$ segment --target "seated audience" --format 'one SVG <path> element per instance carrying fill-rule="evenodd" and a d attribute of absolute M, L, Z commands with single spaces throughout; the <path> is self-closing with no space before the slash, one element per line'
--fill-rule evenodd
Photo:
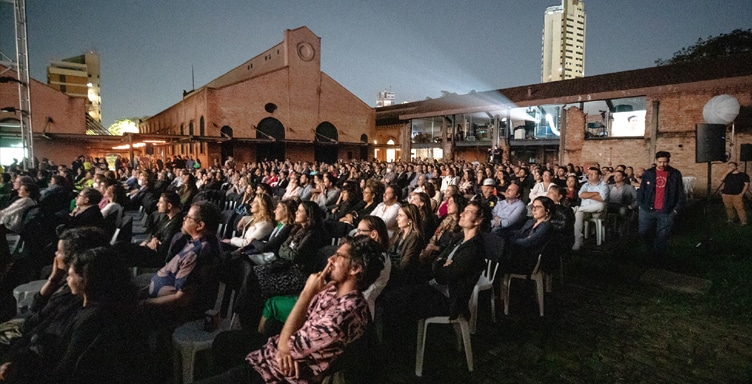
<path fill-rule="evenodd" d="M 583 231 L 585 221 L 592 217 L 600 217 L 606 210 L 609 193 L 609 189 L 607 184 L 601 180 L 601 171 L 596 167 L 590 167 L 587 173 L 587 182 L 582 185 L 578 195 L 581 200 L 579 206 L 575 212 L 575 242 L 571 250 L 577 251 L 581 248 L 584 236 Z"/>
<path fill-rule="evenodd" d="M 168 252 L 172 240 L 176 234 L 180 232 L 183 224 L 184 218 L 181 208 L 179 197 L 176 192 L 164 192 L 160 197 L 157 204 L 157 210 L 160 215 L 160 217 L 153 227 L 147 230 L 146 237 L 141 243 L 136 244 L 126 241 L 116 244 L 126 258 L 126 265 L 130 267 L 159 268 L 165 265 L 168 260 Z"/>
<path fill-rule="evenodd" d="M 400 207 L 397 217 L 397 224 L 398 228 L 391 238 L 388 253 L 392 263 L 396 268 L 390 280 L 390 287 L 394 287 L 402 285 L 415 283 L 426 279 L 428 275 L 428 265 L 421 263 L 420 257 L 420 253 L 424 246 L 423 237 L 420 231 L 421 225 L 419 211 L 416 205 L 411 204 L 407 204 Z"/>
<path fill-rule="evenodd" d="M 243 224 L 240 236 L 222 240 L 223 243 L 230 245 L 235 248 L 242 248 L 252 243 L 254 240 L 259 241 L 266 239 L 274 228 L 274 222 L 273 220 L 274 214 L 272 209 L 273 205 L 271 197 L 265 193 L 256 196 L 250 207 L 250 217 L 246 220 L 241 221 Z"/>
<path fill-rule="evenodd" d="M 527 211 L 525 204 L 520 198 L 520 186 L 515 183 L 511 183 L 507 188 L 504 194 L 505 199 L 499 202 L 492 211 L 493 219 L 491 232 L 501 237 L 505 237 L 518 228 L 524 223 L 526 217 Z"/>
<path fill-rule="evenodd" d="M 533 216 L 524 223 L 523 227 L 512 233 L 507 239 L 506 248 L 500 263 L 500 268 L 503 273 L 530 273 L 536 264 L 541 250 L 552 237 L 553 229 L 550 220 L 554 210 L 554 204 L 552 200 L 545 196 L 541 196 L 533 200 L 532 206 Z"/>
<path fill-rule="evenodd" d="M 468 302 L 480 275 L 486 265 L 484 248 L 480 233 L 488 230 L 490 223 L 490 213 L 487 207 L 477 201 L 470 201 L 460 216 L 459 224 L 463 230 L 463 235 L 459 237 L 433 261 L 432 272 L 433 279 L 387 291 L 382 294 L 379 300 L 384 309 L 383 318 L 385 325 L 384 330 L 412 324 L 419 319 L 435 316 L 449 316 L 451 320 L 462 316 L 466 319 L 470 318 Z"/>
<path fill-rule="evenodd" d="M 200 201 L 191 205 L 182 222 L 182 233 L 173 237 L 168 252 L 169 261 L 153 276 L 148 287 L 142 290 L 140 304 L 147 324 L 168 329 L 183 322 L 203 317 L 205 311 L 213 307 L 217 291 L 216 268 L 220 250 L 220 245 L 215 233 L 220 220 L 220 212 L 215 205 L 206 201 Z"/>
<path fill-rule="evenodd" d="M 637 208 L 637 191 L 632 185 L 628 183 L 624 172 L 620 170 L 616 170 L 612 173 L 613 183 L 608 185 L 609 189 L 607 209 L 608 213 L 615 213 L 623 217 L 630 211 Z"/>
<path fill-rule="evenodd" d="M 397 229 L 397 216 L 400 206 L 398 202 L 398 199 L 396 187 L 392 185 L 386 185 L 383 196 L 383 201 L 376 206 L 371 213 L 372 215 L 380 217 L 386 224 L 390 237 L 392 236 Z"/>
<path fill-rule="evenodd" d="M 256 329 L 266 299 L 277 295 L 296 294 L 302 289 L 305 283 L 305 276 L 314 270 L 316 252 L 324 245 L 327 237 L 322 228 L 321 210 L 315 202 L 305 201 L 298 206 L 295 216 L 295 225 L 286 241 L 281 245 L 276 258 L 270 262 L 263 265 L 254 266 L 251 273 L 246 277 L 246 290 L 239 293 L 235 308 L 240 317 L 241 323 L 245 329 Z"/>
<path fill-rule="evenodd" d="M 215 353 L 215 360 L 231 366 L 238 365 L 220 375 L 207 379 L 203 383 L 256 383 L 294 381 L 303 382 L 319 382 L 328 371 L 330 366 L 340 358 L 349 346 L 363 335 L 370 320 L 367 302 L 361 292 L 371 285 L 378 277 L 383 265 L 381 261 L 381 250 L 375 241 L 366 236 L 359 236 L 354 239 L 347 238 L 330 260 L 326 268 L 321 272 L 310 275 L 298 299 L 279 336 L 272 337 L 264 344 L 265 338 L 253 333 L 237 334 L 244 331 L 228 332 L 218 335 L 211 352 Z M 238 351 L 250 351 L 259 348 L 247 355 Z"/>
<path fill-rule="evenodd" d="M 439 224 L 438 219 L 431 207 L 431 199 L 424 192 L 413 193 L 410 202 L 418 207 L 420 215 L 421 227 L 419 232 L 425 236 L 431 236 L 436 230 Z"/>
<path fill-rule="evenodd" d="M 67 284 L 71 294 L 80 297 L 79 303 L 69 316 L 52 318 L 46 327 L 38 327 L 28 341 L 16 347 L 3 358 L 4 363 L 0 367 L 0 381 L 7 383 L 40 383 L 47 382 L 70 383 L 93 383 L 119 381 L 123 373 L 122 360 L 125 354 L 121 348 L 127 337 L 125 330 L 128 325 L 129 312 L 132 308 L 135 297 L 126 268 L 119 263 L 119 259 L 110 248 L 100 247 L 75 254 L 68 270 Z"/>
<path fill-rule="evenodd" d="M 453 243 L 456 238 L 461 235 L 462 229 L 459 225 L 459 216 L 467 204 L 467 200 L 462 195 L 453 195 L 448 199 L 447 214 L 429 239 L 427 244 L 420 255 L 421 262 L 425 264 L 432 262 L 438 254 L 442 252 L 449 244 Z"/>
<path fill-rule="evenodd" d="M 76 206 L 71 213 L 64 218 L 65 222 L 57 228 L 59 234 L 62 230 L 83 227 L 104 227 L 104 219 L 98 205 L 102 198 L 102 194 L 95 189 L 89 188 L 85 188 L 76 195 L 75 204 Z"/>

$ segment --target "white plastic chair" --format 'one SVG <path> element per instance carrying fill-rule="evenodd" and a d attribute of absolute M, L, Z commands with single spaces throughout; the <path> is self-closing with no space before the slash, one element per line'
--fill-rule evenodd
<path fill-rule="evenodd" d="M 16 300 L 18 310 L 20 311 L 22 304 L 30 304 L 31 300 L 36 293 L 40 292 L 41 289 L 47 281 L 46 279 L 44 280 L 37 280 L 25 283 L 15 287 L 13 291 L 13 295 Z"/>
<path fill-rule="evenodd" d="M 424 356 L 426 334 L 429 324 L 453 324 L 457 337 L 457 342 L 458 352 L 464 346 L 468 369 L 471 373 L 473 370 L 473 360 L 469 322 L 461 314 L 456 320 L 450 320 L 448 316 L 439 316 L 418 320 L 416 359 L 415 372 L 418 377 L 422 376 L 422 372 Z"/>
<path fill-rule="evenodd" d="M 606 235 L 606 227 L 604 224 L 604 219 L 601 217 L 592 217 L 584 222 L 584 237 L 587 238 L 589 237 L 589 223 L 592 222 L 595 224 L 596 239 L 596 243 L 599 247 L 605 239 Z"/>
<path fill-rule="evenodd" d="M 533 280 L 536 285 L 536 297 L 539 308 L 540 317 L 544 317 L 544 282 L 545 286 L 546 292 L 551 292 L 552 282 L 552 276 L 543 272 L 541 268 L 541 260 L 543 256 L 543 252 L 540 253 L 537 262 L 531 274 L 530 275 L 509 273 L 505 274 L 501 282 L 501 291 L 502 299 L 504 302 L 504 311 L 505 315 L 508 315 L 509 305 L 509 295 L 512 278 L 513 279 Z"/>
<path fill-rule="evenodd" d="M 204 330 L 204 319 L 196 320 L 186 323 L 179 327 L 173 332 L 172 339 L 176 354 L 174 361 L 174 378 L 180 377 L 181 365 L 182 367 L 182 380 L 183 384 L 193 383 L 195 356 L 200 351 L 210 349 L 215 337 L 220 333 L 234 328 L 235 324 L 235 317 L 232 313 L 234 295 L 233 291 L 228 307 L 227 312 L 221 316 L 222 320 L 217 329 L 212 332 L 208 332 Z M 217 298 L 215 302 L 214 310 L 221 310 L 222 303 L 226 287 L 225 283 L 220 282 Z"/>
<path fill-rule="evenodd" d="M 120 228 L 116 228 L 110 241 L 110 245 L 114 245 L 116 243 L 121 230 Z"/>
<path fill-rule="evenodd" d="M 487 265 L 485 270 L 484 270 L 474 288 L 470 301 L 470 310 L 471 314 L 470 323 L 470 334 L 476 334 L 478 300 L 479 292 L 487 290 L 493 290 L 493 282 L 495 279 L 498 268 L 498 263 L 487 259 L 486 261 Z M 496 322 L 496 313 L 495 304 L 496 298 L 494 292 L 491 292 L 490 298 L 492 322 Z"/>

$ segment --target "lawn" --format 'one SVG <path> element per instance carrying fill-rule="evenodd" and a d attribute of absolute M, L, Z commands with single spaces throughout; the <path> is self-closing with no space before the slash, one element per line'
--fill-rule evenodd
<path fill-rule="evenodd" d="M 394 331 L 379 351 L 373 377 L 374 382 L 410 383 L 752 383 L 752 260 L 752 228 L 727 223 L 720 202 L 712 202 L 708 207 L 704 201 L 691 204 L 678 221 L 670 245 L 670 254 L 662 265 L 656 266 L 636 236 L 611 236 L 602 247 L 587 243 L 584 251 L 567 257 L 563 282 L 556 276 L 553 291 L 545 297 L 546 317 L 538 317 L 532 283 L 515 281 L 512 290 L 509 316 L 498 315 L 496 323 L 491 322 L 487 295 L 481 295 L 480 314 L 477 334 L 473 336 L 474 372 L 468 373 L 463 353 L 456 350 L 452 328 L 433 325 L 429 332 L 422 378 L 415 377 L 415 323 Z M 648 268 L 658 268 L 710 280 L 713 286 L 705 294 L 686 294 L 642 283 L 638 279 Z"/>

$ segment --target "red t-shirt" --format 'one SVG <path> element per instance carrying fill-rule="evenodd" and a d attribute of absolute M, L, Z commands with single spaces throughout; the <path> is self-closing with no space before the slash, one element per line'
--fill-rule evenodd
<path fill-rule="evenodd" d="M 662 170 L 656 169 L 656 184 L 655 186 L 656 190 L 653 208 L 656 210 L 662 210 L 664 204 L 666 187 L 668 174 L 668 170 Z"/>

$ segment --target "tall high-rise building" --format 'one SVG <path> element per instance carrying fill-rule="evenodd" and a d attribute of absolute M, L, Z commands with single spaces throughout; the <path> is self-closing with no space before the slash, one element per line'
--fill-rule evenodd
<path fill-rule="evenodd" d="M 385 90 L 377 93 L 377 102 L 376 107 L 380 107 L 389 106 L 393 105 L 395 98 L 395 93 L 391 91 Z"/>
<path fill-rule="evenodd" d="M 544 25 L 542 41 L 542 73 L 541 82 L 547 82 L 584 77 L 585 65 L 585 51 L 586 17 L 583 0 L 562 0 L 562 4 L 558 6 L 553 6 L 546 9 L 544 19 Z"/>
<path fill-rule="evenodd" d="M 47 68 L 47 84 L 53 88 L 74 97 L 84 98 L 86 101 L 87 112 L 92 119 L 100 123 L 102 119 L 101 110 L 100 65 L 100 60 L 99 55 L 95 52 L 89 51 L 82 55 L 61 60 L 55 61 L 51 61 Z"/>

